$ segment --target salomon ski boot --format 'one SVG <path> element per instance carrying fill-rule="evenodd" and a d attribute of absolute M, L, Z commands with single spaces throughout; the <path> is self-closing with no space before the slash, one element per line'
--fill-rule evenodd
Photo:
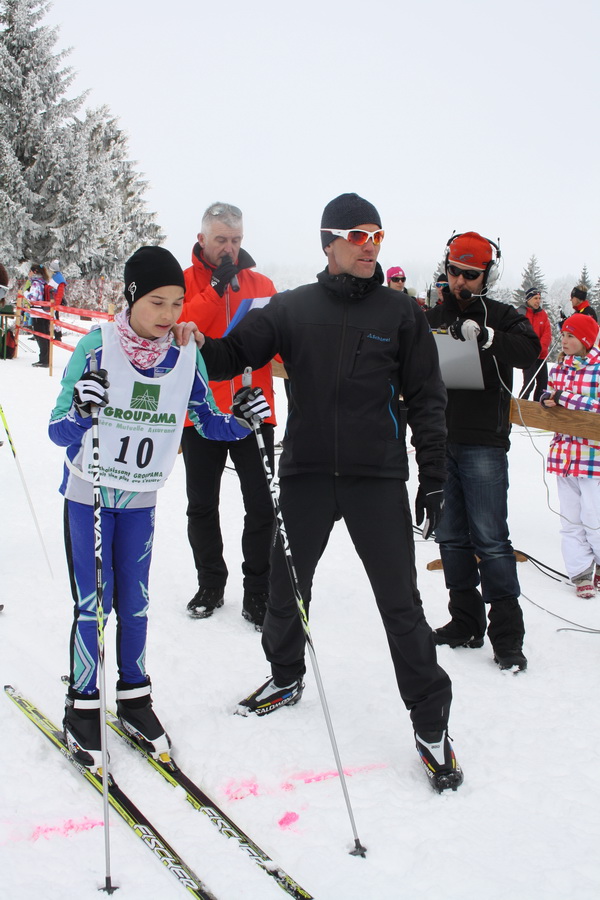
<path fill-rule="evenodd" d="M 245 716 L 254 713 L 259 716 L 268 714 L 286 705 L 293 705 L 300 700 L 304 687 L 301 677 L 288 686 L 277 686 L 271 676 L 268 681 L 239 703 L 235 713 Z"/>
<path fill-rule="evenodd" d="M 463 772 L 458 764 L 446 731 L 441 732 L 424 732 L 420 735 L 415 732 L 416 745 L 423 765 L 433 788 L 440 793 L 448 789 L 455 791 L 463 781 Z"/>

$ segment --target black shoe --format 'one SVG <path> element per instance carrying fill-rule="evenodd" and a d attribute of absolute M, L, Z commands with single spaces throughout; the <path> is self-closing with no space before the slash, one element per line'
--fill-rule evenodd
<path fill-rule="evenodd" d="M 523 653 L 521 643 L 517 642 L 511 647 L 505 647 L 498 650 L 494 650 L 494 662 L 498 665 L 500 669 L 506 670 L 514 668 L 518 671 L 524 671 L 527 667 L 527 660 Z"/>
<path fill-rule="evenodd" d="M 50 364 L 39 361 L 31 364 L 34 367 L 48 368 Z"/>
<path fill-rule="evenodd" d="M 94 772 L 100 767 L 102 758 L 101 747 L 100 701 L 98 691 L 90 695 L 86 695 L 70 690 L 65 701 L 65 713 L 63 721 L 63 728 L 68 750 L 79 763 Z"/>
<path fill-rule="evenodd" d="M 260 632 L 262 631 L 267 604 L 269 597 L 268 593 L 254 593 L 244 592 L 242 614 L 243 617 L 254 625 L 256 630 Z"/>
<path fill-rule="evenodd" d="M 434 642 L 438 645 L 447 645 L 453 648 L 462 647 L 475 648 L 479 648 L 483 646 L 484 640 L 483 635 L 469 634 L 464 631 L 453 619 L 448 624 L 433 631 Z"/>
<path fill-rule="evenodd" d="M 421 735 L 415 733 L 416 744 L 422 763 L 434 789 L 440 793 L 448 789 L 455 791 L 465 778 L 457 761 L 446 730 L 442 732 L 425 732 Z"/>
<path fill-rule="evenodd" d="M 303 692 L 304 686 L 301 677 L 290 685 L 282 687 L 276 685 L 272 677 L 250 695 L 239 703 L 236 713 L 245 716 L 254 713 L 259 716 L 268 714 L 285 705 L 293 705 L 299 701 Z"/>
<path fill-rule="evenodd" d="M 157 717 L 152 708 L 151 691 L 151 683 L 145 683 L 133 685 L 120 681 L 117 684 L 117 712 L 123 729 L 145 750 L 156 759 L 160 758 L 164 761 L 170 757 L 171 741 Z"/>
<path fill-rule="evenodd" d="M 215 609 L 222 607 L 224 602 L 224 588 L 200 588 L 196 594 L 187 605 L 187 610 L 190 615 L 195 618 L 206 618 L 211 616 Z"/>

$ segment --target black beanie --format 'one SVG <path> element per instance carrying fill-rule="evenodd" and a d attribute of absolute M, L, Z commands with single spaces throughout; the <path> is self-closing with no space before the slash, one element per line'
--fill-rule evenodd
<path fill-rule="evenodd" d="M 124 277 L 125 285 L 124 293 L 129 307 L 137 300 L 158 288 L 174 285 L 182 287 L 185 291 L 185 282 L 183 272 L 181 267 L 173 255 L 167 249 L 156 246 L 145 246 L 138 249 L 125 263 Z"/>
<path fill-rule="evenodd" d="M 321 228 L 351 229 L 362 224 L 374 224 L 381 228 L 381 220 L 378 212 L 372 204 L 355 193 L 347 193 L 339 196 L 328 203 L 323 212 L 321 223 Z M 326 231 L 321 231 L 321 238 L 323 250 L 337 237 Z"/>

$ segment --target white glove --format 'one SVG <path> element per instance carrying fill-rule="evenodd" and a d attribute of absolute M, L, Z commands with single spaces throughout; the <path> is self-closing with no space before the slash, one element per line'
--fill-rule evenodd
<path fill-rule="evenodd" d="M 106 370 L 101 369 L 95 372 L 89 372 L 78 381 L 74 387 L 74 405 L 81 416 L 86 417 L 91 416 L 91 405 L 102 407 L 108 403 L 108 394 L 106 389 L 109 387 Z"/>

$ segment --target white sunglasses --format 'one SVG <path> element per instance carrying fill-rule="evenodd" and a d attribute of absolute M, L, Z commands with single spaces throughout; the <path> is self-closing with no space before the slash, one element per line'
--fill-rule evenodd
<path fill-rule="evenodd" d="M 360 229 L 344 229 L 322 228 L 319 230 L 329 232 L 338 237 L 342 237 L 352 244 L 360 246 L 365 245 L 370 238 L 376 246 L 380 244 L 384 237 L 384 230 L 379 230 L 371 232 Z"/>

